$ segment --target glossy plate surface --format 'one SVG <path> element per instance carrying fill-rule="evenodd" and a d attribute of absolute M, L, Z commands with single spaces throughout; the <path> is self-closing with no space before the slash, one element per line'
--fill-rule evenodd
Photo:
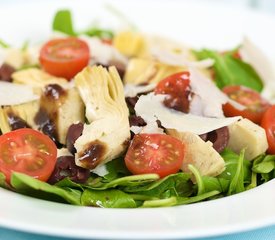
<path fill-rule="evenodd" d="M 36 233 L 60 236 L 88 238 L 137 239 L 171 239 L 175 238 L 186 239 L 232 233 L 257 228 L 271 224 L 275 224 L 275 179 L 255 189 L 233 196 L 207 202 L 176 207 L 152 209 L 104 209 L 84 207 L 78 207 L 39 200 L 19 195 L 0 188 L 0 226 Z M 112 5 L 121 10 L 131 21 L 136 23 L 137 27 L 145 32 L 156 33 L 176 39 L 195 47 L 209 47 L 221 49 L 230 48 L 238 45 L 244 35 L 250 37 L 270 58 L 275 59 L 275 31 L 271 31 L 275 25 L 275 19 L 271 16 L 264 15 L 242 9 L 233 9 L 229 7 L 204 5 L 203 2 L 196 4 L 189 1 L 153 1 L 112 1 Z M 103 19 L 108 24 L 113 24 L 116 19 L 103 9 L 101 1 L 23 1 L 16 4 L 3 4 L 0 9 L 0 38 L 10 43 L 20 46 L 24 41 L 29 39 L 33 42 L 41 41 L 50 35 L 51 20 L 55 11 L 61 8 L 70 8 L 73 12 L 76 24 L 76 28 L 80 29 L 89 25 L 94 18 Z"/>

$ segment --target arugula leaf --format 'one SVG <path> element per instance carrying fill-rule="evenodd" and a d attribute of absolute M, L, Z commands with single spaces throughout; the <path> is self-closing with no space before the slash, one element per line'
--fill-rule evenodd
<path fill-rule="evenodd" d="M 136 204 L 133 198 L 129 195 L 119 190 L 113 189 L 100 191 L 88 189 L 83 192 L 81 199 L 81 204 L 87 206 L 91 206 L 109 208 L 135 208 Z"/>
<path fill-rule="evenodd" d="M 72 16 L 70 10 L 69 10 L 63 9 L 65 10 L 60 10 L 55 14 L 52 26 L 53 30 L 61 32 L 71 36 L 75 36 L 76 34 L 74 30 L 72 19 Z"/>
<path fill-rule="evenodd" d="M 231 181 L 236 173 L 239 162 L 239 155 L 228 149 L 225 149 L 221 154 L 225 162 L 225 170 L 217 177 L 222 178 Z M 250 183 L 251 179 L 251 162 L 247 160 L 244 159 L 243 162 L 244 179 L 244 183 Z"/>
<path fill-rule="evenodd" d="M 131 187 L 127 187 L 123 188 L 123 191 L 128 192 L 135 192 L 136 194 L 143 195 L 160 198 L 168 198 L 172 196 L 190 196 L 193 192 L 193 185 L 190 179 L 191 175 L 187 173 L 181 173 L 174 174 L 167 176 L 152 183 L 150 183 L 144 186 Z"/>
<path fill-rule="evenodd" d="M 275 166 L 275 155 L 261 155 L 254 160 L 253 164 L 252 171 L 256 173 L 269 173 L 274 170 Z"/>
<path fill-rule="evenodd" d="M 0 172 L 0 187 L 7 189 L 10 189 L 10 186 L 7 184 L 6 179 L 6 175 L 5 177 L 4 173 Z"/>
<path fill-rule="evenodd" d="M 109 173 L 106 175 L 102 177 L 108 181 L 111 181 L 117 178 L 119 178 L 125 176 L 130 175 L 130 173 L 126 166 L 123 158 L 121 157 L 122 158 L 115 159 L 111 161 L 106 164 L 106 167 Z"/>
<path fill-rule="evenodd" d="M 250 64 L 246 63 L 240 59 L 233 57 L 231 53 L 226 54 L 222 54 L 218 52 L 206 49 L 199 51 L 194 51 L 194 54 L 200 59 L 211 58 L 215 60 L 214 66 L 213 66 L 215 74 L 215 81 L 218 87 L 222 88 L 229 85 L 241 85 L 246 86 L 255 90 L 259 92 L 263 89 L 263 82 L 259 76 Z"/>
<path fill-rule="evenodd" d="M 200 173 L 197 168 L 196 169 L 193 165 L 189 164 L 188 167 L 188 169 L 192 172 L 194 176 L 196 181 L 196 185 L 198 190 L 197 191 L 197 195 L 201 195 L 201 194 L 205 193 L 205 189 L 204 182 L 202 179 L 202 177 Z"/>
<path fill-rule="evenodd" d="M 183 205 L 198 202 L 208 199 L 217 195 L 221 193 L 218 191 L 212 191 L 203 194 L 192 197 L 172 197 L 164 199 L 144 201 L 142 207 L 166 207 L 178 205 Z"/>
<path fill-rule="evenodd" d="M 40 181 L 22 173 L 14 172 L 12 175 L 11 180 L 11 184 L 15 189 L 18 192 L 26 195 L 53 201 L 60 201 L 64 200 L 68 202 L 69 203 L 76 205 L 80 205 L 80 200 L 82 192 L 71 188 L 66 187 L 62 188 Z"/>
<path fill-rule="evenodd" d="M 0 39 L 0 47 L 4 48 L 8 48 L 11 46 L 8 44 L 4 41 Z"/>
<path fill-rule="evenodd" d="M 202 176 L 202 180 L 205 188 L 205 192 L 215 191 L 214 190 L 221 192 L 219 193 L 227 193 L 229 188 L 230 180 L 229 180 L 222 178 L 218 177 Z"/>
<path fill-rule="evenodd" d="M 83 31 L 79 32 L 75 32 L 73 24 L 71 11 L 66 9 L 64 9 L 56 12 L 55 16 L 53 21 L 52 28 L 54 31 L 58 31 L 66 34 L 70 36 L 77 36 L 82 34 L 90 36 L 90 37 L 95 36 L 101 38 L 105 38 L 109 39 L 113 38 L 114 34 L 112 30 L 106 29 L 102 29 L 98 27 L 94 26 L 93 26 Z"/>
<path fill-rule="evenodd" d="M 245 150 L 242 150 L 239 157 L 238 162 L 237 168 L 235 173 L 233 177 L 229 186 L 228 195 L 232 195 L 232 194 L 241 192 L 245 191 L 244 182 L 244 167 L 243 169 L 244 163 L 243 165 L 244 159 L 244 154 Z"/>
<path fill-rule="evenodd" d="M 118 178 L 108 182 L 101 181 L 101 182 L 95 181 L 97 182 L 91 181 L 93 182 L 88 182 L 88 185 L 81 185 L 84 187 L 97 190 L 105 190 L 110 188 L 114 188 L 118 186 L 123 187 L 121 186 L 130 187 L 142 186 L 149 183 L 154 182 L 154 181 L 159 179 L 159 176 L 156 174 L 143 174 L 141 175 L 135 175 Z"/>
<path fill-rule="evenodd" d="M 103 29 L 96 27 L 92 27 L 82 32 L 82 34 L 89 35 L 87 36 L 93 37 L 95 36 L 100 38 L 107 39 L 111 39 L 115 36 L 114 35 L 113 31 L 112 31 L 108 29 Z"/>

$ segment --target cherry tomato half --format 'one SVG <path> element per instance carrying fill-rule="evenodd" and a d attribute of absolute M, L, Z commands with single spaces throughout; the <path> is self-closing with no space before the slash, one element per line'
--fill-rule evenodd
<path fill-rule="evenodd" d="M 164 177 L 170 174 L 177 173 L 180 169 L 183 161 L 184 155 L 184 146 L 182 142 L 174 137 L 163 134 L 136 134 L 129 148 L 125 157 L 125 162 L 127 167 L 131 173 L 136 174 L 157 173 L 160 177 Z"/>
<path fill-rule="evenodd" d="M 275 105 L 274 105 L 268 109 L 264 114 L 262 119 L 261 126 L 265 129 L 269 146 L 268 151 L 271 154 L 275 154 Z"/>
<path fill-rule="evenodd" d="M 241 110 L 237 109 L 229 103 L 226 103 L 223 107 L 223 109 L 225 116 L 229 117 L 236 116 L 241 116 L 250 120 L 254 122 L 255 123 L 260 124 L 262 118 L 264 113 L 271 105 L 264 99 L 263 99 L 259 93 L 253 90 L 243 86 L 228 86 L 224 88 L 223 87 L 223 92 L 227 94 L 229 98 L 241 104 L 246 107 L 244 110 Z"/>
<path fill-rule="evenodd" d="M 67 38 L 57 39 L 51 40 L 45 44 L 42 48 L 40 52 L 40 62 L 44 70 L 49 73 L 55 76 L 59 77 L 63 77 L 69 80 L 72 78 L 86 66 L 89 64 L 90 53 L 88 45 L 83 41 L 77 38 L 73 37 L 69 37 Z"/>
<path fill-rule="evenodd" d="M 57 149 L 53 141 L 47 136 L 37 131 L 32 129 L 24 128 L 12 131 L 0 136 L 0 172 L 4 173 L 8 182 L 10 182 L 12 172 L 20 172 L 28 175 L 38 179 L 42 181 L 47 181 L 51 174 L 54 168 L 56 162 L 57 154 Z"/>
<path fill-rule="evenodd" d="M 155 89 L 155 94 L 166 94 L 169 96 L 164 101 L 165 106 L 185 113 L 189 112 L 190 96 L 191 93 L 190 88 L 190 73 L 188 72 L 181 72 L 172 75 L 166 78 L 159 82 Z"/>

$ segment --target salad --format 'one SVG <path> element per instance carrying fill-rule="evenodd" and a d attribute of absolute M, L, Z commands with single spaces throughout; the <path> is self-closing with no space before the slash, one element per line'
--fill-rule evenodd
<path fill-rule="evenodd" d="M 194 203 L 233 195 L 256 187 L 275 177 L 275 107 L 272 103 L 274 73 L 271 65 L 265 56 L 249 39 L 245 39 L 237 48 L 223 52 L 207 49 L 198 50 L 162 37 L 153 36 L 131 29 L 116 31 L 94 27 L 81 31 L 75 31 L 70 11 L 61 9 L 55 16 L 52 24 L 55 35 L 36 46 L 26 44 L 21 48 L 12 47 L 4 41 L 0 41 L 0 186 L 18 193 L 42 199 L 75 205 L 112 208 L 165 207 Z"/>

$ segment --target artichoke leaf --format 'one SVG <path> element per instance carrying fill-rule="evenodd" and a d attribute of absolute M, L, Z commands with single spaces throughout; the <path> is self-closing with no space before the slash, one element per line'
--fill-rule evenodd
<path fill-rule="evenodd" d="M 109 71 L 101 66 L 87 67 L 75 77 L 75 82 L 86 108 L 86 117 L 89 123 L 84 125 L 83 133 L 74 144 L 77 151 L 76 156 L 76 164 L 79 166 L 90 169 L 94 169 L 98 166 L 100 166 L 114 159 L 123 153 L 127 147 L 127 143 L 130 138 L 130 128 L 128 118 L 129 112 L 125 101 L 123 85 L 117 71 L 114 67 L 110 67 Z"/>

